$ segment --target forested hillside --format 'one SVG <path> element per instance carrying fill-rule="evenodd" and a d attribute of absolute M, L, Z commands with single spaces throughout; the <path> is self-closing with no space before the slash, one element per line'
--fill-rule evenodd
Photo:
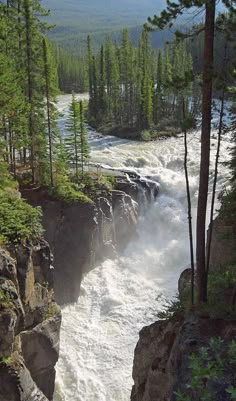
<path fill-rule="evenodd" d="M 160 11 L 165 4 L 165 0 L 158 1 L 150 0 L 146 1 L 124 0 L 117 2 L 113 0 L 109 2 L 105 0 L 99 1 L 95 0 L 87 1 L 83 0 L 78 1 L 74 0 L 65 3 L 61 0 L 43 0 L 42 3 L 45 7 L 51 10 L 50 22 L 57 25 L 50 34 L 50 37 L 58 42 L 64 47 L 69 47 L 71 51 L 78 53 L 83 52 L 86 44 L 86 39 L 88 32 L 92 36 L 94 45 L 100 45 L 108 33 L 112 36 L 114 40 L 121 41 L 121 31 L 125 26 L 129 29 L 133 40 L 137 42 L 142 30 L 142 26 L 147 16 Z M 162 31 L 154 34 L 154 41 L 159 48 L 167 39 L 173 36 L 169 30 Z"/>
<path fill-rule="evenodd" d="M 77 32 L 99 32 L 107 30 L 111 31 L 121 27 L 141 25 L 147 15 L 151 15 L 162 10 L 166 4 L 165 0 L 139 0 L 138 2 L 134 0 L 122 0 L 118 1 L 114 0 L 71 0 L 67 1 L 59 0 L 43 0 L 42 3 L 45 7 L 51 9 L 51 15 L 50 19 L 57 24 L 58 27 L 74 29 Z"/>

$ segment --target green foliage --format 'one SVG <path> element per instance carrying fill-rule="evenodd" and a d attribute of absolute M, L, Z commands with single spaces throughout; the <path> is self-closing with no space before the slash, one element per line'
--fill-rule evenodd
<path fill-rule="evenodd" d="M 179 318 L 184 316 L 186 311 L 186 306 L 182 299 L 176 296 L 175 298 L 169 300 L 165 300 L 165 302 L 163 306 L 163 310 L 158 312 L 157 314 L 157 318 L 161 320 L 175 320 Z"/>
<path fill-rule="evenodd" d="M 236 347 L 234 339 L 230 344 L 225 344 L 221 338 L 211 338 L 207 347 L 202 347 L 198 353 L 193 353 L 189 358 L 189 369 L 191 372 L 190 380 L 185 386 L 185 390 L 176 392 L 176 401 L 194 401 L 192 400 L 201 401 L 213 401 L 217 399 L 216 383 L 222 379 L 226 374 L 228 378 L 228 381 L 231 376 L 232 384 L 230 386 L 228 382 L 224 386 L 224 400 L 235 400 L 236 389 L 233 385 L 236 365 Z M 228 393 L 231 396 L 227 396 Z"/>
<path fill-rule="evenodd" d="M 79 175 L 78 179 L 76 176 L 72 177 L 73 185 L 75 185 L 78 189 L 89 197 L 89 198 L 94 199 L 96 198 L 98 193 L 99 193 L 103 190 L 104 191 L 110 191 L 113 189 L 116 182 L 115 177 L 111 176 L 109 176 L 97 173 L 93 173 L 91 174 L 87 173 L 83 175 Z"/>
<path fill-rule="evenodd" d="M 2 363 L 9 366 L 10 365 L 12 364 L 13 360 L 14 359 L 10 356 L 6 357 L 4 357 L 0 358 L 0 364 Z"/>
<path fill-rule="evenodd" d="M 150 132 L 151 131 L 145 130 L 141 132 L 141 140 L 144 141 L 148 142 L 149 141 L 152 139 L 152 136 Z"/>
<path fill-rule="evenodd" d="M 5 291 L 0 288 L 0 307 L 6 308 L 10 308 L 12 304 L 12 301 L 9 294 Z"/>
<path fill-rule="evenodd" d="M 84 203 L 93 203 L 92 200 L 81 191 L 79 186 L 77 183 L 73 183 L 68 176 L 64 175 L 58 177 L 57 181 L 57 185 L 52 188 L 50 188 L 49 192 L 52 197 L 57 199 L 62 200 L 67 203 L 79 202 Z"/>
<path fill-rule="evenodd" d="M 142 140 L 151 140 L 159 137 L 160 125 L 167 124 L 160 130 L 166 134 L 170 119 L 175 121 L 174 130 L 182 128 L 182 98 L 184 98 L 186 106 L 186 120 L 185 125 L 189 123 L 192 112 L 191 99 L 197 96 L 197 85 L 193 85 L 192 66 L 192 60 L 186 46 L 175 41 L 174 46 L 166 45 L 164 51 L 159 51 L 157 55 L 151 45 L 150 36 L 146 30 L 142 32 L 137 49 L 133 44 L 126 29 L 122 32 L 121 45 L 119 46 L 108 37 L 102 46 L 99 54 L 92 55 L 91 41 L 88 37 L 89 89 L 90 97 L 88 119 L 89 123 L 104 132 L 108 127 L 115 132 L 124 130 L 124 135 L 127 128 L 131 131 L 136 130 Z"/>
<path fill-rule="evenodd" d="M 59 313 L 60 313 L 60 309 L 58 305 L 54 302 L 53 302 L 49 304 L 47 313 L 46 318 L 49 319 L 53 317 Z"/>
<path fill-rule="evenodd" d="M 107 175 L 102 174 L 97 177 L 99 186 L 103 186 L 109 191 L 113 190 L 115 185 L 116 181 L 115 177 Z"/>
<path fill-rule="evenodd" d="M 0 235 L 3 241 L 7 243 L 7 244 L 11 243 L 16 245 L 22 242 L 29 241 L 40 238 L 42 235 L 43 231 L 40 220 L 41 220 L 41 208 L 34 208 L 27 203 L 23 200 L 12 194 L 8 193 L 0 192 Z"/>
<path fill-rule="evenodd" d="M 208 285 L 208 300 L 207 304 L 201 305 L 201 310 L 208 313 L 213 317 L 218 317 L 231 318 L 236 316 L 236 312 L 231 302 L 233 290 L 235 286 L 236 280 L 236 265 L 230 265 L 226 269 L 217 271 L 216 267 L 214 271 L 209 272 Z"/>
<path fill-rule="evenodd" d="M 236 401 L 236 387 L 230 386 L 232 387 L 227 388 L 226 391 L 229 395 L 230 393 L 231 399 L 232 401 Z"/>
<path fill-rule="evenodd" d="M 72 168 L 75 169 L 75 175 L 78 181 L 79 177 L 79 172 L 81 171 L 83 177 L 84 173 L 85 165 L 88 161 L 90 157 L 90 148 L 88 143 L 87 132 L 84 120 L 84 116 L 83 101 L 77 102 L 74 94 L 72 94 L 72 101 L 70 107 L 70 111 L 69 116 L 67 122 L 67 134 L 65 140 L 65 147 L 68 154 L 69 161 L 72 165 Z"/>

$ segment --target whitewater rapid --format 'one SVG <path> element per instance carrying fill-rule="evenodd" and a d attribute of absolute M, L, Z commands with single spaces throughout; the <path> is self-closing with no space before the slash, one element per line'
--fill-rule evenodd
<path fill-rule="evenodd" d="M 81 286 L 81 294 L 77 303 L 62 308 L 61 350 L 57 370 L 57 375 L 55 401 L 129 401 L 132 384 L 132 368 L 134 348 L 137 342 L 140 329 L 156 320 L 156 312 L 162 308 L 164 299 L 176 293 L 179 274 L 189 262 L 188 227 L 186 208 L 185 182 L 183 164 L 184 153 L 183 136 L 150 143 L 133 142 L 112 137 L 103 137 L 95 132 L 90 132 L 89 137 L 92 150 L 92 162 L 116 168 L 127 168 L 135 171 L 144 177 L 148 176 L 160 184 L 160 192 L 158 198 L 147 210 L 145 216 L 140 217 L 138 225 L 139 237 L 129 244 L 125 252 L 115 260 L 107 260 L 86 275 Z M 193 205 L 193 222 L 195 222 L 200 148 L 199 131 L 188 136 L 190 185 Z M 218 190 L 222 189 L 228 174 L 227 167 L 221 164 L 219 169 Z M 221 162 L 229 159 L 230 138 L 226 137 L 222 143 Z M 59 109 L 61 113 L 67 114 L 69 96 L 62 96 L 59 100 Z M 216 139 L 212 139 L 211 169 L 213 170 L 216 145 Z M 65 117 L 61 117 L 60 124 L 63 130 Z"/>

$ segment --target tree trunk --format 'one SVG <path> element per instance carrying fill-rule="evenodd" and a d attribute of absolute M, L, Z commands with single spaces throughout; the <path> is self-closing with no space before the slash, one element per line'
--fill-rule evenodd
<path fill-rule="evenodd" d="M 200 178 L 199 186 L 198 205 L 197 218 L 196 249 L 197 271 L 198 297 L 198 303 L 207 302 L 207 283 L 206 260 L 206 255 L 205 251 L 206 243 L 205 239 L 206 235 L 206 218 L 208 194 L 209 171 L 210 155 L 210 144 L 211 122 L 212 90 L 213 73 L 214 51 L 214 34 L 215 22 L 216 0 L 209 0 L 206 4 L 205 31 L 204 44 L 204 58 L 203 81 L 202 114 L 201 147 Z"/>
<path fill-rule="evenodd" d="M 84 132 L 83 115 L 83 103 L 84 102 L 80 101 L 80 132 L 81 150 L 81 167 L 82 177 L 84 177 Z"/>
<path fill-rule="evenodd" d="M 193 241 L 192 220 L 192 214 L 191 199 L 189 182 L 188 167 L 187 162 L 188 154 L 187 135 L 187 131 L 185 127 L 184 132 L 184 146 L 185 150 L 184 165 L 186 184 L 187 201 L 188 205 L 188 212 L 189 234 L 189 243 L 190 249 L 191 271 L 191 302 L 193 306 L 194 304 L 194 274 L 195 276 L 194 267 L 194 258 Z M 185 101 L 183 97 L 182 101 L 182 105 L 183 121 L 184 121 L 186 117 L 185 108 Z"/>
<path fill-rule="evenodd" d="M 223 128 L 224 107 L 225 103 L 225 89 L 223 89 L 221 104 L 220 117 L 218 133 L 218 139 L 216 156 L 215 163 L 214 179 L 213 183 L 212 200 L 211 205 L 210 220 L 209 231 L 207 251 L 207 262 L 206 267 L 207 275 L 208 277 L 210 261 L 211 249 L 212 238 L 213 226 L 214 208 L 215 204 L 216 189 L 218 174 L 218 169 L 220 153 L 221 140 Z"/>

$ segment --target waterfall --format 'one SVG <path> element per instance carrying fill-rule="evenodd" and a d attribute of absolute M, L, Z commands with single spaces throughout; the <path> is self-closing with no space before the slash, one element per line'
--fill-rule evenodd
<path fill-rule="evenodd" d="M 57 369 L 57 379 L 55 401 L 127 401 L 131 398 L 133 351 L 138 339 L 138 332 L 145 325 L 152 323 L 156 318 L 156 312 L 162 308 L 164 298 L 176 294 L 179 274 L 189 262 L 189 255 L 187 209 L 183 163 L 184 153 L 183 137 L 148 143 L 133 142 L 112 137 L 103 137 L 97 133 L 91 132 L 90 139 L 92 150 L 92 161 L 112 169 L 126 171 L 134 185 L 132 198 L 136 201 L 135 196 L 139 187 L 138 196 L 144 210 L 139 216 L 136 235 L 131 241 L 124 252 L 114 259 L 107 259 L 86 275 L 82 283 L 81 295 L 77 302 L 62 309 L 63 319 L 61 337 L 61 354 Z M 195 221 L 198 183 L 200 140 L 199 131 L 188 136 L 190 185 L 193 208 L 193 221 Z M 220 165 L 218 191 L 223 187 L 229 171 L 225 165 Z M 229 159 L 228 150 L 230 143 L 230 137 L 226 136 L 222 144 L 222 157 L 224 161 Z M 212 139 L 211 167 L 213 171 L 216 140 Z M 141 185 L 142 179 L 147 184 Z"/>

